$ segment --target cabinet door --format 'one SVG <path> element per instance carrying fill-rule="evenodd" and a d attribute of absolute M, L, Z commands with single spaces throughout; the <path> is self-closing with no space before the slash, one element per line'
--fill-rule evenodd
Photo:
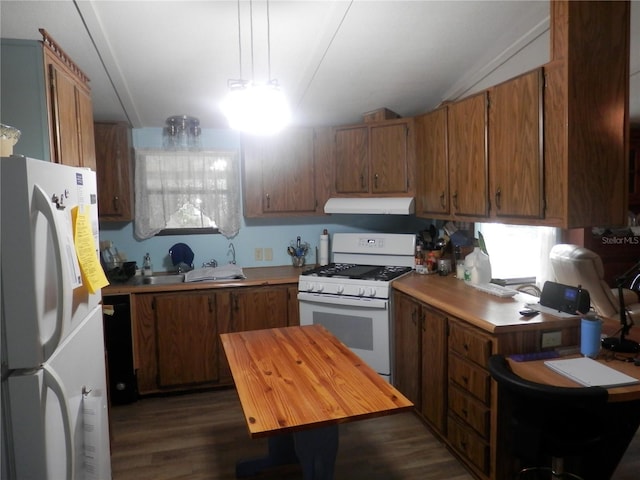
<path fill-rule="evenodd" d="M 52 113 L 52 132 L 55 156 L 55 162 L 76 167 L 82 166 L 78 132 L 78 120 L 76 108 L 76 92 L 74 79 L 67 74 L 55 64 L 49 63 L 49 82 Z"/>
<path fill-rule="evenodd" d="M 118 123 L 95 123 L 96 172 L 98 180 L 98 204 L 100 220 L 129 221 L 133 219 L 133 167 L 131 157 L 130 136 L 130 129 L 126 124 Z"/>
<path fill-rule="evenodd" d="M 154 307 L 156 323 L 157 354 L 158 362 L 158 386 L 169 387 L 214 382 L 218 379 L 217 349 L 218 343 L 215 316 L 215 298 L 213 294 L 170 294 L 166 295 L 156 295 Z"/>
<path fill-rule="evenodd" d="M 316 194 L 316 171 L 314 149 L 314 130 L 310 128 L 288 129 L 275 137 L 243 137 L 243 144 L 245 183 L 245 215 L 250 216 L 259 216 L 276 213 L 315 213 L 317 205 Z"/>
<path fill-rule="evenodd" d="M 76 87 L 75 96 L 76 100 L 78 129 L 81 160 L 83 167 L 96 171 L 96 158 L 92 101 L 89 92 L 83 90 L 82 88 Z"/>
<path fill-rule="evenodd" d="M 338 128 L 335 132 L 335 189 L 336 193 L 367 193 L 369 190 L 369 172 L 368 168 L 369 158 L 369 130 L 367 126 Z"/>
<path fill-rule="evenodd" d="M 542 121 L 542 98 L 543 78 L 542 69 L 538 69 L 492 88 L 489 92 L 489 150 L 490 180 L 493 204 L 491 213 L 498 217 L 543 218 L 544 214 Z"/>
<path fill-rule="evenodd" d="M 629 208 L 637 214 L 640 207 L 640 129 L 633 129 L 630 131 L 629 150 L 629 170 L 628 174 L 629 202 Z"/>
<path fill-rule="evenodd" d="M 421 338 L 421 311 L 420 304 L 405 294 L 394 292 L 393 302 L 394 342 L 394 363 L 393 382 L 395 387 L 417 406 L 421 403 L 420 373 L 421 365 L 421 350 L 420 346 Z"/>
<path fill-rule="evenodd" d="M 244 331 L 269 328 L 286 327 L 288 322 L 288 309 L 289 311 L 287 287 L 261 287 L 257 288 L 241 288 L 231 293 L 232 301 L 233 331 Z"/>
<path fill-rule="evenodd" d="M 442 312 L 423 305 L 422 310 L 421 334 L 422 342 L 422 378 L 421 409 L 423 416 L 441 432 L 445 431 L 447 411 L 446 387 L 447 383 L 447 316 Z"/>
<path fill-rule="evenodd" d="M 486 93 L 484 92 L 452 104 L 448 106 L 448 140 L 450 175 L 450 185 L 452 198 L 453 212 L 458 216 L 483 217 L 488 216 L 488 180 L 486 130 Z"/>
<path fill-rule="evenodd" d="M 376 125 L 370 127 L 370 137 L 369 154 L 371 167 L 369 180 L 370 192 L 375 194 L 398 193 L 408 193 L 409 166 L 410 150 L 409 127 L 406 122 Z"/>
<path fill-rule="evenodd" d="M 420 217 L 429 217 L 433 214 L 450 214 L 449 187 L 449 171 L 447 145 L 447 108 L 445 107 L 415 118 L 416 154 L 417 184 L 416 189 L 416 215 Z"/>
<path fill-rule="evenodd" d="M 298 288 L 298 284 L 291 286 L 287 287 L 288 303 L 288 313 L 287 326 L 300 326 L 299 303 L 297 298 Z"/>
<path fill-rule="evenodd" d="M 138 391 L 143 395 L 157 391 L 157 364 L 155 324 L 154 311 L 153 307 L 155 294 L 133 294 L 131 298 L 132 320 L 133 349 L 134 355 L 134 370 L 136 371 Z"/>

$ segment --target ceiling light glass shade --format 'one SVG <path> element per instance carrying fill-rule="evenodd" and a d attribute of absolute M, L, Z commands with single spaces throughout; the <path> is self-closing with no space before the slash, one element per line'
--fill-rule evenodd
<path fill-rule="evenodd" d="M 230 128 L 257 135 L 271 135 L 277 133 L 290 123 L 290 111 L 285 97 L 275 80 L 262 85 L 244 81 L 234 81 L 229 84 L 230 91 L 221 104 L 221 109 L 228 120 Z"/>

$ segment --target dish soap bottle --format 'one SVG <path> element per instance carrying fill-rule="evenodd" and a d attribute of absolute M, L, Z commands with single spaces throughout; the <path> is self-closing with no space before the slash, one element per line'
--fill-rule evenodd
<path fill-rule="evenodd" d="M 152 267 L 151 258 L 149 253 L 146 253 L 143 260 L 142 273 L 143 276 L 151 276 L 153 272 L 152 271 Z"/>

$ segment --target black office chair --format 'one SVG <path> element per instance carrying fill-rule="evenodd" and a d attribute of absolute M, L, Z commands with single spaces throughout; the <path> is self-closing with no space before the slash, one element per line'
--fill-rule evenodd
<path fill-rule="evenodd" d="M 497 383 L 500 395 L 506 395 L 511 409 L 509 430 L 512 453 L 520 460 L 522 468 L 516 478 L 521 479 L 541 478 L 582 480 L 580 476 L 564 471 L 564 460 L 570 457 L 579 457 L 585 454 L 587 449 L 599 441 L 605 429 L 604 416 L 608 393 L 606 389 L 601 387 L 561 387 L 542 384 L 526 380 L 514 373 L 503 355 L 494 355 L 489 358 L 488 367 L 491 375 Z M 528 466 L 537 463 L 542 456 L 551 458 L 551 466 Z M 542 473 L 547 477 L 533 476 Z"/>

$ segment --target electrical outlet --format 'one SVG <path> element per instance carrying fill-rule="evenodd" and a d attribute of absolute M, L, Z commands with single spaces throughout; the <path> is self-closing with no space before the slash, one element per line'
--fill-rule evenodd
<path fill-rule="evenodd" d="M 261 248 L 255 248 L 254 253 L 254 259 L 257 261 L 261 261 L 263 258 L 263 249 Z"/>
<path fill-rule="evenodd" d="M 273 259 L 273 252 L 272 248 L 264 248 L 264 260 L 267 261 L 272 261 Z"/>
<path fill-rule="evenodd" d="M 562 331 L 554 331 L 552 332 L 542 332 L 541 348 L 550 348 L 560 346 L 562 343 Z"/>

